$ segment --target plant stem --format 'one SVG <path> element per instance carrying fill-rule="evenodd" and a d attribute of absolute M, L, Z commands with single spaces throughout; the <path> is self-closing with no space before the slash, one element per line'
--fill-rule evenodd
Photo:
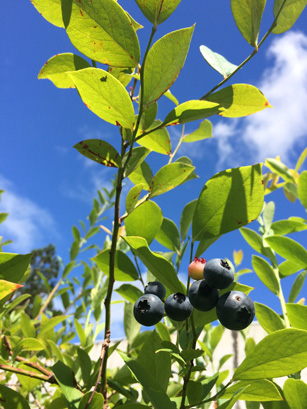
<path fill-rule="evenodd" d="M 51 383 L 57 383 L 53 376 L 49 376 L 26 370 L 8 365 L 2 364 L 0 364 L 0 370 L 2 370 L 10 372 L 21 375 L 27 376 L 32 378 L 39 379 L 39 380 Z"/>
<path fill-rule="evenodd" d="M 202 97 L 201 96 L 200 100 L 206 99 L 212 92 L 219 88 L 225 83 L 235 74 L 255 55 L 260 47 L 272 31 L 276 25 L 277 21 L 278 18 L 287 0 L 284 0 L 270 28 L 269 29 L 255 48 L 251 54 L 239 65 L 230 75 L 225 78 Z"/>
<path fill-rule="evenodd" d="M 291 327 L 287 313 L 286 304 L 282 288 L 280 281 L 279 275 L 278 268 L 273 268 L 274 271 L 277 278 L 278 278 L 279 284 L 279 289 L 278 298 L 279 298 L 282 310 L 283 316 L 285 322 L 286 328 L 290 328 Z"/>
<path fill-rule="evenodd" d="M 169 162 L 167 163 L 171 163 L 174 157 L 182 143 L 184 139 L 184 134 L 185 126 L 183 123 L 182 127 L 182 131 L 181 136 L 179 140 L 177 145 L 172 154 L 170 154 Z"/>

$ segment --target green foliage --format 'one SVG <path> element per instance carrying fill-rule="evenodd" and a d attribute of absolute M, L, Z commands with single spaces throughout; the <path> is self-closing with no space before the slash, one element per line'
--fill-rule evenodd
<path fill-rule="evenodd" d="M 184 66 L 195 26 L 169 32 L 154 42 L 159 25 L 166 21 L 179 6 L 180 0 L 135 0 L 152 27 L 147 44 L 140 43 L 137 32 L 142 26 L 114 0 L 32 0 L 33 4 L 46 20 L 65 29 L 70 41 L 83 56 L 66 52 L 50 58 L 39 73 L 39 79 L 49 79 L 58 88 L 75 88 L 86 106 L 101 119 L 113 125 L 121 144 L 92 139 L 82 141 L 74 146 L 82 155 L 114 170 L 111 189 L 98 190 L 86 222 L 80 221 L 80 228 L 73 225 L 68 264 L 61 266 L 52 246 L 24 255 L 0 252 L 0 288 L 1 372 L 0 398 L 3 408 L 96 409 L 104 407 L 130 409 L 154 408 L 187 409 L 193 407 L 205 409 L 214 401 L 219 409 L 231 409 L 239 399 L 246 401 L 248 409 L 268 408 L 302 408 L 306 406 L 306 384 L 300 380 L 300 371 L 307 366 L 307 308 L 299 298 L 306 275 L 307 251 L 299 242 L 285 235 L 306 230 L 306 220 L 295 217 L 274 221 L 275 203 L 263 201 L 266 195 L 281 187 L 289 201 L 299 200 L 306 209 L 307 172 L 298 173 L 307 155 L 307 148 L 301 155 L 294 169 L 290 169 L 277 158 L 266 158 L 267 173 L 262 175 L 262 164 L 221 170 L 207 181 L 202 189 L 183 208 L 179 223 L 167 217 L 153 199 L 186 183 L 197 177 L 191 160 L 187 156 L 174 159 L 182 143 L 205 142 L 212 137 L 212 125 L 207 118 L 216 115 L 227 118 L 240 117 L 256 113 L 271 106 L 260 90 L 249 84 L 223 85 L 250 60 L 270 33 L 281 33 L 291 28 L 306 4 L 305 0 L 275 0 L 272 25 L 259 42 L 259 32 L 266 1 L 230 1 L 234 20 L 243 37 L 253 48 L 253 53 L 237 66 L 204 45 L 199 48 L 204 58 L 224 79 L 201 98 L 180 102 L 169 91 Z M 133 305 L 143 293 L 145 267 L 148 282 L 158 280 L 166 287 L 166 294 L 189 291 L 190 278 L 184 286 L 177 273 L 187 269 L 182 264 L 186 250 L 190 249 L 190 262 L 223 235 L 237 229 L 256 254 L 252 258 L 252 266 L 256 275 L 280 302 L 281 312 L 256 302 L 256 315 L 259 323 L 268 334 L 257 345 L 245 330 L 233 336 L 235 346 L 240 335 L 245 342 L 245 359 L 232 374 L 224 367 L 233 355 L 225 354 L 215 363 L 216 352 L 225 332 L 221 325 L 211 325 L 217 319 L 215 308 L 205 313 L 195 310 L 185 322 L 175 322 L 167 317 L 145 332 L 134 318 Z M 116 302 L 124 305 L 123 320 L 126 343 L 112 341 L 112 307 Z M 187 136 L 183 127 L 178 145 L 173 147 L 167 127 L 201 120 Z M 234 289 L 249 294 L 253 288 L 239 283 L 240 277 L 251 270 L 242 267 L 235 275 L 234 283 L 220 294 Z M 154 174 L 145 159 L 152 153 L 161 154 L 162 165 Z M 296 274 L 287 304 L 283 292 L 283 278 Z M 170 112 L 162 112 L 157 107 L 163 94 L 176 105 Z M 93 360 L 90 354 L 97 339 L 103 340 L 99 360 Z M 118 367 L 108 365 L 113 353 L 119 353 L 123 363 Z M 234 271 L 242 263 L 243 253 L 234 252 Z M 282 392 L 273 378 L 289 376 Z M 257 219 L 259 232 L 243 226 Z M 55 299 L 63 304 L 60 314 L 51 307 Z M 22 282 L 26 294 L 12 298 Z M 126 194 L 123 188 L 128 178 L 133 185 Z M 114 211 L 114 218 L 109 221 L 106 210 Z M 8 214 L 0 213 L 0 222 L 4 222 Z M 119 214 L 123 201 L 127 213 Z M 120 299 L 111 298 L 115 292 Z"/>

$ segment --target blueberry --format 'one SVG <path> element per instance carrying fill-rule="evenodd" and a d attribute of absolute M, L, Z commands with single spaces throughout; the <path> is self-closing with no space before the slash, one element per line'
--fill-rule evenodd
<path fill-rule="evenodd" d="M 216 310 L 217 316 L 221 324 L 225 327 L 231 330 L 242 330 L 249 326 L 253 320 L 255 313 L 255 309 L 254 304 L 252 300 L 249 296 L 242 292 L 238 291 L 231 291 L 222 295 L 219 299 L 216 306 Z"/>
<path fill-rule="evenodd" d="M 187 296 L 179 292 L 178 293 L 172 294 L 165 300 L 165 311 L 167 315 L 168 316 L 175 321 L 183 321 L 185 320 L 191 315 L 193 308 Z"/>
<path fill-rule="evenodd" d="M 164 307 L 163 303 L 160 298 L 153 294 L 145 294 L 140 297 L 136 302 L 134 306 L 134 311 L 133 309 L 135 319 L 141 324 L 147 326 L 151 326 L 157 324 L 162 318 L 164 314 Z"/>
<path fill-rule="evenodd" d="M 188 272 L 189 276 L 195 280 L 199 280 L 203 279 L 203 272 L 206 261 L 204 258 L 201 258 L 195 257 L 193 261 L 190 264 L 188 268 Z"/>
<path fill-rule="evenodd" d="M 208 284 L 213 287 L 219 289 L 224 289 L 229 287 L 232 283 L 234 279 L 234 272 L 226 261 L 222 259 L 215 258 L 207 261 L 204 268 L 203 273 L 205 279 Z"/>
<path fill-rule="evenodd" d="M 194 282 L 189 289 L 189 300 L 193 307 L 201 311 L 208 311 L 214 308 L 218 302 L 219 296 L 219 291 L 215 288 L 211 287 L 205 280 L 200 280 Z"/>
<path fill-rule="evenodd" d="M 166 294 L 166 290 L 163 284 L 158 281 L 153 281 L 155 282 L 150 282 L 146 285 L 144 290 L 144 294 L 154 294 L 160 298 L 162 300 L 164 299 Z"/>

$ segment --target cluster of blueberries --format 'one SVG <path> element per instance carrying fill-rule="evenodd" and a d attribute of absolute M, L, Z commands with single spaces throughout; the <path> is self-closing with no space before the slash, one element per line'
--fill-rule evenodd
<path fill-rule="evenodd" d="M 145 288 L 144 293 L 136 302 L 134 306 L 134 317 L 141 325 L 150 326 L 157 324 L 165 314 L 171 319 L 175 321 L 183 321 L 189 318 L 194 308 L 198 310 L 206 312 L 216 308 L 217 317 L 222 325 L 231 330 L 243 330 L 251 324 L 255 315 L 255 308 L 252 299 L 244 293 L 239 291 L 229 291 L 220 296 L 219 290 L 227 289 L 234 281 L 234 273 L 227 261 L 218 258 L 207 260 L 195 258 L 189 266 L 188 272 L 191 278 L 195 280 L 189 289 L 188 296 L 180 292 L 172 294 L 164 300 L 166 294 L 166 290 L 162 283 L 157 281 L 149 282 Z"/>

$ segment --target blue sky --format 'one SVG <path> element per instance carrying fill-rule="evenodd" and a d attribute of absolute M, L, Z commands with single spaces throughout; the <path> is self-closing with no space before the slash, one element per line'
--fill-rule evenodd
<path fill-rule="evenodd" d="M 0 188 L 5 190 L 0 205 L 0 211 L 11 213 L 6 222 L 0 226 L 0 235 L 15 242 L 5 250 L 22 253 L 53 243 L 62 259 L 67 262 L 72 238 L 71 227 L 89 214 L 93 197 L 101 186 L 108 186 L 114 171 L 84 159 L 72 146 L 83 139 L 100 138 L 119 147 L 118 129 L 104 122 L 87 110 L 75 91 L 57 89 L 49 80 L 37 80 L 38 72 L 45 62 L 55 54 L 76 51 L 63 30 L 55 27 L 42 18 L 29 1 L 4 2 L 0 29 L 2 62 L 0 66 L 1 86 L 1 112 L 0 133 L 2 152 L 0 167 Z M 165 216 L 179 223 L 181 211 L 187 202 L 197 198 L 205 182 L 215 173 L 230 167 L 249 165 L 277 155 L 291 168 L 307 143 L 307 15 L 305 10 L 291 31 L 282 35 L 269 37 L 259 52 L 233 79 L 232 83 L 249 83 L 259 87 L 274 108 L 243 119 L 212 118 L 214 138 L 193 144 L 184 144 L 178 156 L 190 155 L 200 177 L 156 199 Z M 181 28 L 196 25 L 185 67 L 171 90 L 180 102 L 201 97 L 223 78 L 204 61 L 199 49 L 202 44 L 223 55 L 234 64 L 239 64 L 252 50 L 240 33 L 231 17 L 230 2 L 194 0 L 192 4 L 183 0 L 173 15 L 159 27 L 155 40 L 168 32 Z M 221 257 L 232 258 L 233 250 L 244 249 L 243 267 L 250 267 L 251 252 L 244 242 L 239 232 L 232 232 L 219 240 L 205 253 L 204 258 Z M 290 204 L 283 196 L 281 191 L 266 198 L 277 202 L 276 219 L 298 216 L 307 217 L 300 203 Z M 278 310 L 278 303 L 263 286 L 254 274 L 244 277 L 243 282 L 255 287 L 252 296 L 256 301 L 267 302 Z M 132 0 L 119 2 L 146 28 L 138 31 L 143 52 L 150 32 L 150 26 Z M 272 1 L 268 1 L 261 29 L 262 36 L 272 22 Z M 149 161 L 154 172 L 167 162 L 167 157 L 153 153 Z M 159 115 L 162 119 L 174 105 L 164 97 L 159 106 Z M 182 129 L 172 127 L 170 132 L 174 148 Z M 297 233 L 293 237 L 306 246 L 307 233 Z M 186 278 L 188 259 L 182 264 L 181 277 Z M 186 128 L 187 133 L 197 128 L 197 124 L 189 124 Z M 284 292 L 289 293 L 291 280 L 287 280 Z M 118 309 L 115 316 L 120 323 L 122 311 Z M 99 241 L 103 243 L 105 235 L 102 231 Z M 111 220 L 105 224 L 111 228 Z M 248 226 L 257 229 L 257 224 Z M 131 185 L 125 187 L 126 193 Z M 117 329 L 121 335 L 119 323 Z"/>

